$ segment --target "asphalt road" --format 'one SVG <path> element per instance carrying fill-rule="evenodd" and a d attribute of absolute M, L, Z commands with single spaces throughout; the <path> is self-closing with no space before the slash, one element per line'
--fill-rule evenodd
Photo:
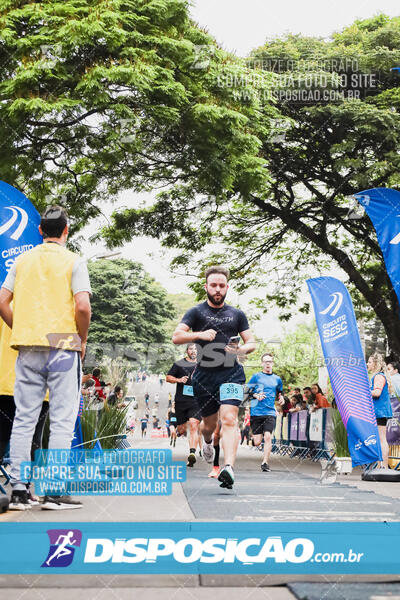
<path fill-rule="evenodd" d="M 400 521 L 400 483 L 385 484 L 362 482 L 358 471 L 349 476 L 340 476 L 336 484 L 324 485 L 319 484 L 320 466 L 308 461 L 301 462 L 297 459 L 271 457 L 271 473 L 264 473 L 260 471 L 261 456 L 258 450 L 240 446 L 235 470 L 236 480 L 233 490 L 224 490 L 219 487 L 218 482 L 207 477 L 209 466 L 199 456 L 195 468 L 187 470 L 187 481 L 182 484 L 174 484 L 172 496 L 82 497 L 84 507 L 78 511 L 64 511 L 60 514 L 34 507 L 29 511 L 0 514 L 0 522 L 25 522 L 68 521 L 72 522 L 179 521 L 213 520 L 234 521 L 301 521 L 305 522 L 340 521 Z M 217 594 L 220 599 L 233 600 L 244 598 L 283 600 L 299 599 L 306 600 L 368 600 L 400 597 L 400 586 L 389 582 L 399 582 L 399 576 L 372 575 L 357 576 L 357 585 L 352 576 L 266 575 L 253 576 L 231 575 L 137 575 L 117 577 L 105 574 L 101 576 L 83 575 L 70 576 L 0 575 L 0 589 L 9 600 L 20 598 L 28 586 L 31 600 L 64 600 L 70 597 L 72 587 L 76 594 L 99 598 L 111 592 L 122 600 L 138 593 L 145 600 L 158 600 L 161 590 L 163 600 L 177 600 L 189 597 L 198 600 Z M 164 383 L 161 389 L 158 380 L 152 380 L 130 386 L 129 393 L 136 396 L 139 404 L 137 416 L 141 417 L 144 411 L 144 395 L 147 390 L 150 394 L 150 410 L 154 404 L 154 393 L 161 394 L 158 413 L 163 422 L 167 412 L 169 392 L 173 393 L 174 386 Z M 170 448 L 166 438 L 152 438 L 150 425 L 147 437 L 142 440 L 138 426 L 133 435 L 129 433 L 128 440 L 133 448 Z M 178 438 L 173 454 L 175 460 L 184 460 L 188 451 L 187 438 Z"/>
<path fill-rule="evenodd" d="M 217 481 L 207 477 L 210 467 L 199 457 L 194 469 L 188 469 L 186 482 L 182 485 L 187 501 L 195 519 L 244 521 L 249 520 L 272 521 L 400 521 L 400 483 L 392 483 L 387 486 L 377 483 L 371 485 L 360 481 L 360 475 L 357 470 L 352 477 L 340 476 L 335 484 L 325 485 L 318 483 L 321 469 L 319 464 L 272 455 L 270 463 L 272 470 L 269 474 L 260 471 L 261 455 L 258 450 L 244 446 L 239 448 L 237 464 L 235 468 L 236 481 L 233 490 L 225 490 L 220 488 Z M 138 416 L 144 409 L 144 395 L 147 390 L 150 395 L 150 409 L 154 405 L 154 393 L 160 394 L 159 416 L 163 417 L 167 414 L 168 392 L 174 393 L 175 386 L 165 383 L 160 387 L 158 379 L 153 378 L 143 383 L 134 383 L 131 387 L 131 391 L 137 398 L 139 403 Z M 186 440 L 180 439 L 175 452 L 176 460 L 184 460 L 187 447 Z M 156 448 L 167 442 L 163 440 L 147 438 L 145 443 Z M 391 496 L 385 495 L 389 487 Z M 385 488 L 385 494 L 380 493 Z"/>

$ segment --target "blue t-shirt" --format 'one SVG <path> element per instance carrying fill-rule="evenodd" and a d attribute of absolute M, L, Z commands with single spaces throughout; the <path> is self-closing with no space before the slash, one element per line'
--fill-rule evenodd
<path fill-rule="evenodd" d="M 386 377 L 383 372 L 377 373 L 384 376 L 386 381 L 386 382 L 382 390 L 381 395 L 377 398 L 373 398 L 373 402 L 375 414 L 376 418 L 392 418 L 393 415 L 391 406 L 389 393 L 388 388 L 388 383 Z M 371 390 L 375 389 L 374 388 L 375 379 L 376 375 L 371 378 Z"/>
<path fill-rule="evenodd" d="M 266 397 L 262 400 L 252 399 L 250 411 L 251 416 L 264 416 L 271 415 L 276 416 L 275 402 L 278 392 L 283 392 L 283 386 L 281 378 L 275 374 L 267 374 L 263 372 L 259 372 L 252 376 L 247 385 L 254 390 L 254 393 L 264 393 Z"/>

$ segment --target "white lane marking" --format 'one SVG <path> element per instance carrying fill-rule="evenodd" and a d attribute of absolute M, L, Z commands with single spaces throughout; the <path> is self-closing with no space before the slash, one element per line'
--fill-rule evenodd
<path fill-rule="evenodd" d="M 320 499 L 325 501 L 327 503 L 337 503 L 339 499 L 342 504 L 354 504 L 354 499 L 338 498 L 327 499 L 325 498 L 316 498 L 312 496 L 307 497 L 302 500 L 297 497 L 289 498 L 287 496 L 281 498 L 287 501 L 292 500 L 296 502 L 308 502 Z M 216 501 L 218 503 L 228 502 L 229 503 L 252 502 L 255 500 L 241 497 L 237 498 L 231 497 L 226 498 L 217 498 Z M 363 501 L 357 501 L 357 507 L 364 505 L 391 505 L 392 507 L 392 502 L 381 501 L 375 500 L 367 500 Z M 266 496 L 262 497 L 257 497 L 257 502 L 261 503 L 265 503 L 274 501 L 282 497 L 278 496 Z"/>

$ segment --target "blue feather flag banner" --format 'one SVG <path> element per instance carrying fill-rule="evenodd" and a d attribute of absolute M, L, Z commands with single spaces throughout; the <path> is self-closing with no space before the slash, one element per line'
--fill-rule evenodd
<path fill-rule="evenodd" d="M 332 277 L 319 277 L 306 280 L 312 300 L 323 352 L 336 403 L 347 431 L 349 449 L 353 465 L 368 464 L 382 459 L 380 444 L 369 380 L 353 307 L 349 293 L 342 282 Z"/>

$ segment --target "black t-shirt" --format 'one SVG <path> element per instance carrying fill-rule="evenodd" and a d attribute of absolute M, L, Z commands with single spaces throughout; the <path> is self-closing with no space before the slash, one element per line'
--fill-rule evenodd
<path fill-rule="evenodd" d="M 249 329 L 248 321 L 244 312 L 229 305 L 225 304 L 220 308 L 212 308 L 206 301 L 188 310 L 183 317 L 181 322 L 189 326 L 192 331 L 197 332 L 212 329 L 216 330 L 217 334 L 213 342 L 209 342 L 202 340 L 196 340 L 196 344 L 198 352 L 198 361 L 200 369 L 214 370 L 222 370 L 225 368 L 232 368 L 236 363 L 236 355 L 225 353 L 224 348 L 228 343 L 230 338 L 237 335 L 242 332 Z"/>
<path fill-rule="evenodd" d="M 177 383 L 176 386 L 175 403 L 178 402 L 192 401 L 194 397 L 187 395 L 183 394 L 184 389 L 184 385 L 190 386 L 192 385 L 191 380 L 192 375 L 197 363 L 189 361 L 185 358 L 175 362 L 167 374 L 179 379 L 184 376 L 188 377 L 186 384 L 181 383 Z"/>

